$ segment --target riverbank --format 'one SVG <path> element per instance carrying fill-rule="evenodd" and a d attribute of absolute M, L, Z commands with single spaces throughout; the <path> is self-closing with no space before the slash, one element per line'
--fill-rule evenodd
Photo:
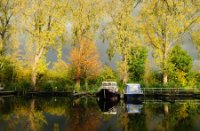
<path fill-rule="evenodd" d="M 196 98 L 200 99 L 200 90 L 198 89 L 185 89 L 167 88 L 145 88 L 147 89 L 143 89 L 143 94 L 141 97 L 177 97 L 185 97 Z M 96 92 L 78 92 L 60 91 L 0 91 L 0 96 L 14 95 L 15 96 L 39 96 L 43 97 L 48 96 L 65 97 L 74 97 L 91 96 L 96 96 Z M 120 97 L 122 100 L 124 95 L 122 93 L 120 96 Z"/>
<path fill-rule="evenodd" d="M 74 92 L 60 91 L 0 91 L 0 96 L 9 96 L 7 95 L 11 96 L 9 95 L 18 96 L 39 96 L 43 97 L 48 96 L 65 97 L 63 96 L 68 97 L 72 97 L 70 96 L 74 97 L 89 96 L 93 96 L 97 93 L 93 92 L 82 92 L 76 93 L 78 92 L 72 93 Z"/>

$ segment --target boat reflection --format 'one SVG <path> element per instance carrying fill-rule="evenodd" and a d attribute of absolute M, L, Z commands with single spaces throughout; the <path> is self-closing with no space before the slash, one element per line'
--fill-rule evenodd
<path fill-rule="evenodd" d="M 133 100 L 131 101 L 125 101 L 125 109 L 128 114 L 136 114 L 141 113 L 143 106 L 143 104 L 141 100 Z"/>
<path fill-rule="evenodd" d="M 126 112 L 129 114 L 137 114 L 141 113 L 141 111 L 143 107 L 143 105 L 141 104 L 126 104 Z"/>
<path fill-rule="evenodd" d="M 4 102 L 4 101 L 3 97 L 0 97 L 0 103 L 3 104 Z"/>
<path fill-rule="evenodd" d="M 102 99 L 98 97 L 97 100 L 97 102 L 101 111 L 105 114 L 117 114 L 116 104 L 117 105 L 119 101 L 119 99 L 108 100 Z"/>

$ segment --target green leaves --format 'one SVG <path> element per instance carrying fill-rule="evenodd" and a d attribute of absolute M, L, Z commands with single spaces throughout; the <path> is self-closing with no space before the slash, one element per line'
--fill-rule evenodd
<path fill-rule="evenodd" d="M 136 26 L 133 15 L 132 14 L 134 7 L 133 5 L 138 1 L 127 0 L 123 1 L 118 0 L 120 1 L 112 1 L 113 3 L 109 7 L 107 10 L 108 17 L 109 19 L 104 26 L 104 37 L 107 41 L 109 45 L 109 47 L 107 51 L 107 53 L 110 59 L 114 56 L 115 52 L 119 53 L 122 57 L 121 61 L 117 63 L 118 67 L 119 76 L 123 83 L 127 82 L 128 78 L 128 64 L 127 62 L 130 54 L 130 49 L 137 44 L 139 38 L 136 35 L 136 30 L 135 26 Z"/>
<path fill-rule="evenodd" d="M 172 81 L 176 82 L 176 86 L 178 84 L 183 87 L 187 86 L 190 80 L 191 81 L 192 81 L 192 79 L 191 77 L 189 81 L 187 78 L 189 77 L 192 67 L 192 61 L 193 63 L 191 56 L 189 56 L 187 52 L 182 49 L 179 45 L 175 45 L 177 46 L 173 47 L 172 51 L 170 53 L 169 58 L 169 62 L 171 65 L 169 69 L 171 80 Z M 193 83 L 189 83 L 191 84 Z"/>
<path fill-rule="evenodd" d="M 141 8 L 142 8 L 140 14 L 140 27 L 142 27 L 144 36 L 146 41 L 153 47 L 155 55 L 156 61 L 158 65 L 163 73 L 163 76 L 167 77 L 168 72 L 166 72 L 167 68 L 170 66 L 167 62 L 171 48 L 178 42 L 180 41 L 183 36 L 185 32 L 190 31 L 190 30 L 194 24 L 198 23 L 199 15 L 197 14 L 199 11 L 199 6 L 196 5 L 197 3 L 191 0 L 185 1 L 180 1 L 166 0 L 168 1 L 152 0 L 153 1 L 146 0 L 143 4 Z M 163 83 L 167 83 L 167 79 L 164 80 Z"/>
<path fill-rule="evenodd" d="M 177 69 L 182 71 L 185 72 L 189 72 L 191 70 L 192 66 L 192 60 L 191 56 L 178 45 L 177 45 L 174 47 L 173 48 L 169 56 L 169 63 L 170 61 L 173 65 L 174 64 L 175 71 Z"/>
<path fill-rule="evenodd" d="M 145 67 L 147 59 L 148 51 L 147 53 L 147 48 L 145 47 L 141 47 L 137 46 L 139 47 L 131 48 L 130 57 L 128 61 L 129 69 L 129 71 L 130 81 L 137 82 L 142 81 L 145 73 Z"/>

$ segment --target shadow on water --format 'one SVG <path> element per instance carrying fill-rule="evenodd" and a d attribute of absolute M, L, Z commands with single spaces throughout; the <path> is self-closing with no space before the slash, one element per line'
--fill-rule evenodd
<path fill-rule="evenodd" d="M 200 130 L 200 101 L 196 99 L 191 99 L 168 101 L 150 99 L 135 101 L 124 102 L 123 100 L 114 99 L 108 100 L 110 101 L 100 99 L 93 97 L 88 97 L 77 99 L 72 99 L 68 97 L 35 97 L 31 98 L 25 97 L 6 97 L 4 98 L 0 98 L 0 131 L 10 130 L 14 130 L 36 131 L 40 130 L 51 131 L 57 130 L 64 131 L 75 131 L 113 130 L 119 131 L 122 130 L 134 130 L 139 131 L 144 130 L 164 130 L 168 131 L 179 130 L 186 130 L 195 131 Z"/>
<path fill-rule="evenodd" d="M 109 100 L 105 100 L 97 98 L 97 102 L 99 106 L 99 108 L 100 108 L 102 112 L 108 112 L 112 113 L 112 111 L 117 110 L 115 108 L 117 104 L 118 104 L 120 100 L 118 99 Z"/>

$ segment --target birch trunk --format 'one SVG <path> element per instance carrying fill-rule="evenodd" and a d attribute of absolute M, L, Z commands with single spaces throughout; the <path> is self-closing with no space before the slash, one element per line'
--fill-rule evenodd
<path fill-rule="evenodd" d="M 31 79 L 32 85 L 34 88 L 34 90 L 36 90 L 37 78 L 37 73 L 38 63 L 44 51 L 44 47 L 42 47 L 39 51 L 39 52 L 40 53 L 36 54 L 33 65 L 32 66 L 32 72 Z"/>

